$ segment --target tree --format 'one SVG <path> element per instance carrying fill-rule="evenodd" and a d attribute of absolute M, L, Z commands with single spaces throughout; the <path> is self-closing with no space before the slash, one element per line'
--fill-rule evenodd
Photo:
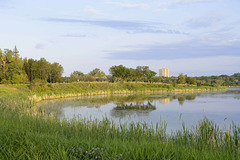
<path fill-rule="evenodd" d="M 25 74 L 23 70 L 23 64 L 22 59 L 23 58 L 19 57 L 19 52 L 15 46 L 14 50 L 5 49 L 4 52 L 0 51 L 0 73 L 0 79 L 1 81 L 4 80 L 4 83 L 13 83 L 13 77 L 15 80 L 17 76 L 19 80 L 20 76 L 21 77 L 23 78 L 25 76 L 21 76 Z"/>
<path fill-rule="evenodd" d="M 182 72 L 178 77 L 177 79 L 177 83 L 180 84 L 184 84 L 186 82 L 185 77 Z"/>
<path fill-rule="evenodd" d="M 62 78 L 61 77 L 63 72 L 63 68 L 60 64 L 56 62 L 52 64 L 44 59 L 46 58 L 41 58 L 40 60 L 28 59 L 26 58 L 22 59 L 19 54 L 19 52 L 16 46 L 15 46 L 13 50 L 5 49 L 4 48 L 4 53 L 0 48 L 0 83 L 5 83 L 3 84 L 12 83 L 26 83 L 29 78 L 30 82 L 31 82 L 35 79 L 40 79 L 44 81 L 48 81 L 52 83 L 55 82 L 60 82 Z"/>
<path fill-rule="evenodd" d="M 186 80 L 187 83 L 190 84 L 196 84 L 196 78 L 192 77 L 187 77 Z"/>
<path fill-rule="evenodd" d="M 39 79 L 44 80 L 46 80 L 47 81 L 50 68 L 50 63 L 45 60 L 47 59 L 43 58 L 39 58 L 41 59 L 38 61 L 37 61 L 39 69 L 38 67 L 38 69 Z"/>
<path fill-rule="evenodd" d="M 2 79 L 5 79 L 5 67 L 6 61 L 5 56 L 1 49 L 0 50 L 0 81 L 1 83 Z"/>
<path fill-rule="evenodd" d="M 95 78 L 92 76 L 88 74 L 87 74 L 83 76 L 83 80 L 87 82 L 91 82 L 95 81 Z"/>
<path fill-rule="evenodd" d="M 144 70 L 145 70 L 147 69 L 143 67 L 145 66 L 137 66 L 136 69 L 136 77 L 137 81 L 142 80 L 143 82 L 144 74 Z"/>
<path fill-rule="evenodd" d="M 120 66 L 112 66 L 109 70 L 109 71 L 112 76 L 114 81 L 117 80 L 115 81 L 125 80 L 129 77 L 130 69 L 127 68 L 122 65 L 118 65 Z"/>
<path fill-rule="evenodd" d="M 82 72 L 78 71 L 73 71 L 75 72 L 71 73 L 69 81 L 71 82 L 82 81 L 84 76 L 84 74 Z"/>
<path fill-rule="evenodd" d="M 63 72 L 63 68 L 59 63 L 53 62 L 55 63 L 51 64 L 50 65 L 48 73 L 49 74 L 48 77 L 48 82 L 51 83 L 61 82 L 61 77 Z"/>
<path fill-rule="evenodd" d="M 89 75 L 93 76 L 94 77 L 101 78 L 105 76 L 105 73 L 98 68 L 96 68 L 90 72 Z"/>
<path fill-rule="evenodd" d="M 25 84 L 27 81 L 27 75 L 24 73 L 20 74 L 21 75 L 17 74 L 13 74 L 12 81 L 11 80 L 12 84 Z"/>
<path fill-rule="evenodd" d="M 105 73 L 98 68 L 96 68 L 90 72 L 89 73 L 88 75 L 93 77 L 94 79 L 94 81 L 107 81 L 107 77 L 106 77 Z"/>

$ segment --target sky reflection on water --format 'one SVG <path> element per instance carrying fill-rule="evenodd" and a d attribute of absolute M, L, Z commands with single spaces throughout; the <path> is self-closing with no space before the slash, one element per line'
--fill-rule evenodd
<path fill-rule="evenodd" d="M 101 120 L 106 116 L 114 122 L 116 123 L 135 122 L 145 122 L 154 126 L 160 121 L 165 121 L 167 124 L 167 132 L 175 131 L 177 129 L 181 129 L 183 122 L 189 128 L 196 125 L 201 120 L 205 117 L 215 122 L 221 126 L 229 126 L 233 122 L 238 125 L 240 124 L 240 88 L 230 88 L 226 91 L 218 91 L 199 93 L 157 94 L 133 95 L 123 95 L 87 97 L 83 97 L 76 99 L 63 99 L 55 101 L 47 101 L 40 103 L 40 107 L 44 107 L 47 113 L 54 113 L 61 119 L 65 118 L 66 119 L 78 118 L 95 119 Z"/>

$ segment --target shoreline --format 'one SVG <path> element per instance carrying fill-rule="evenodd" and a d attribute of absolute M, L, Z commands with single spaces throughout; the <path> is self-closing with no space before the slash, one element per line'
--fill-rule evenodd
<path fill-rule="evenodd" d="M 37 96 L 35 93 L 33 96 L 29 96 L 29 100 L 36 103 L 40 103 L 42 101 L 52 100 L 56 100 L 66 98 L 75 98 L 89 96 L 95 96 L 120 95 L 129 94 L 154 93 L 189 93 L 209 91 L 215 91 L 226 90 L 225 88 L 219 89 L 213 88 L 209 88 L 211 89 L 182 89 L 166 90 L 162 90 L 154 91 L 150 90 L 138 91 L 125 90 L 115 91 L 109 91 L 111 92 L 106 91 L 102 91 L 79 93 L 69 93 L 57 95 L 54 94 L 50 95 L 45 94 L 41 96 Z"/>
<path fill-rule="evenodd" d="M 52 114 L 45 114 L 45 110 L 38 110 L 37 106 L 29 101 L 29 96 L 34 96 L 34 94 L 41 94 L 40 92 L 34 92 L 26 88 L 20 89 L 7 87 L 0 90 L 0 99 L 2 103 L 0 103 L 0 139 L 4 142 L 0 148 L 0 159 L 80 159 L 79 156 L 88 159 L 93 158 L 89 156 L 101 156 L 100 159 L 126 159 L 219 159 L 239 159 L 239 142 L 239 135 L 240 131 L 238 126 L 234 125 L 232 128 L 221 128 L 215 123 L 207 118 L 200 120 L 198 124 L 190 129 L 178 130 L 173 134 L 169 136 L 166 132 L 167 125 L 164 121 L 159 123 L 154 126 L 149 126 L 145 123 L 137 123 L 128 128 L 124 125 L 119 126 L 112 122 L 107 118 L 102 121 L 92 120 L 88 120 L 79 121 L 63 119 L 61 121 Z M 202 89 L 177 89 L 168 91 L 164 89 L 160 92 L 160 88 L 154 91 L 149 89 L 138 93 L 182 93 L 201 92 L 205 91 L 209 92 L 217 90 L 217 88 L 209 88 Z M 81 96 L 88 94 L 100 93 L 112 93 L 107 91 L 104 92 L 99 90 L 96 91 L 90 90 L 81 94 Z M 138 90 L 128 90 L 128 92 L 137 93 Z M 122 94 L 123 91 L 117 91 L 113 92 Z M 42 94 L 47 94 L 54 92 L 42 92 Z M 227 88 L 221 87 L 218 90 L 222 90 Z M 55 92 L 63 95 L 65 94 L 61 92 Z M 69 96 L 75 94 L 68 94 Z"/>

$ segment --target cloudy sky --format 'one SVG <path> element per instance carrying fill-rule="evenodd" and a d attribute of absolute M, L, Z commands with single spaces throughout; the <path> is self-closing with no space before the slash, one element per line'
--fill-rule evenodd
<path fill-rule="evenodd" d="M 71 72 L 77 70 L 87 73 L 95 68 L 99 68 L 108 74 L 108 70 L 111 66 L 120 64 L 130 67 L 143 66 L 147 65 L 152 70 L 156 71 L 160 68 L 165 67 L 170 69 L 170 74 L 175 76 L 181 73 L 197 76 L 206 75 L 219 75 L 224 74 L 231 75 L 240 71 L 240 0 L 234 0 L 134 0 L 51 0 L 0 0 L 0 49 L 6 48 L 11 49 L 16 45 L 19 50 L 22 57 L 38 59 L 44 57 L 51 62 L 58 62 L 64 66 L 64 76 L 69 76 Z"/>

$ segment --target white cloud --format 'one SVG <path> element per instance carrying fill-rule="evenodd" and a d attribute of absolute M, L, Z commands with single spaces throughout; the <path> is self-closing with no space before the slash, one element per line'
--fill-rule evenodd
<path fill-rule="evenodd" d="M 179 5 L 184 4 L 190 4 L 195 3 L 206 2 L 219 1 L 217 0 L 175 0 L 173 1 L 161 3 L 158 4 L 160 7 L 165 6 Z"/>
<path fill-rule="evenodd" d="M 102 12 L 96 9 L 92 6 L 89 5 L 85 7 L 84 10 L 85 12 L 99 15 L 100 14 L 102 14 Z"/>
<path fill-rule="evenodd" d="M 145 9 L 150 8 L 150 5 L 145 3 L 127 3 L 113 2 L 109 2 L 109 4 L 113 4 L 119 7 L 126 8 L 132 8 Z"/>

